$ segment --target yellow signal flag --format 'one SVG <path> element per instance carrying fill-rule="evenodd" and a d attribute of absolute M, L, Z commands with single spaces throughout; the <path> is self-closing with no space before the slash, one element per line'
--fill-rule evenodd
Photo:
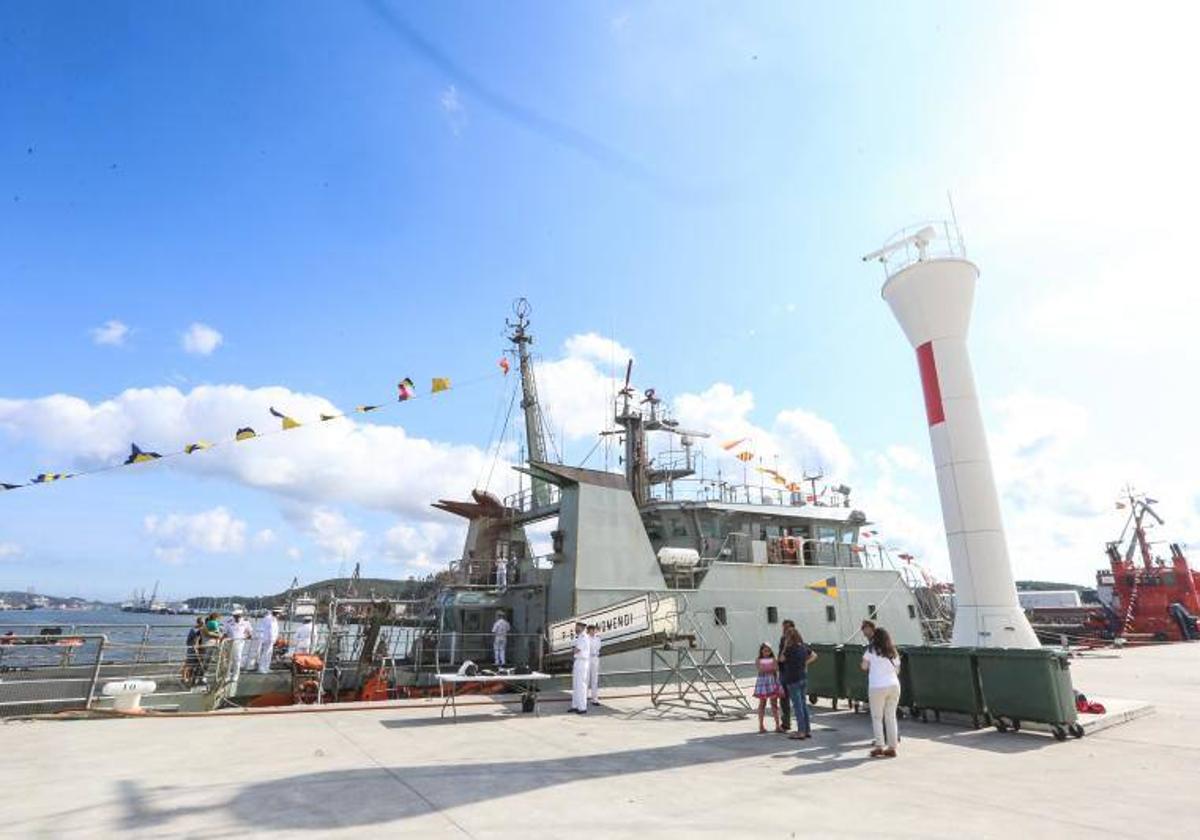
<path fill-rule="evenodd" d="M 47 483 L 71 477 L 69 475 L 60 473 L 42 473 L 33 478 L 31 482 L 35 484 Z"/>
<path fill-rule="evenodd" d="M 256 433 L 251 427 L 244 427 L 238 429 L 235 435 L 235 439 L 238 441 L 242 441 L 256 437 Z"/>
<path fill-rule="evenodd" d="M 744 451 L 739 453 L 734 457 L 743 462 L 748 462 L 754 459 L 754 453 Z"/>
<path fill-rule="evenodd" d="M 836 577 L 829 577 L 823 580 L 808 584 L 807 588 L 832 598 L 838 598 L 838 589 Z"/>
<path fill-rule="evenodd" d="M 302 424 L 294 419 L 278 411 L 273 407 L 269 407 L 269 411 L 271 415 L 281 419 L 283 430 L 288 430 L 300 427 Z"/>
<path fill-rule="evenodd" d="M 209 442 L 201 440 L 191 444 L 188 444 L 183 450 L 185 454 L 192 454 L 196 452 L 210 448 L 213 445 Z"/>
<path fill-rule="evenodd" d="M 159 459 L 162 457 L 159 453 L 155 452 L 141 450 L 135 442 L 131 446 L 131 450 L 130 454 L 123 464 L 127 465 L 146 462 Z"/>
<path fill-rule="evenodd" d="M 432 380 L 431 389 L 431 393 L 436 393 L 451 389 L 451 381 L 449 378 L 435 377 Z"/>
<path fill-rule="evenodd" d="M 720 444 L 722 449 L 728 451 L 733 449 L 748 440 L 748 438 L 744 437 L 739 439 L 724 442 Z"/>
<path fill-rule="evenodd" d="M 324 422 L 329 421 L 335 419 L 342 415 L 333 415 L 321 413 L 319 416 L 320 417 L 320 421 Z"/>

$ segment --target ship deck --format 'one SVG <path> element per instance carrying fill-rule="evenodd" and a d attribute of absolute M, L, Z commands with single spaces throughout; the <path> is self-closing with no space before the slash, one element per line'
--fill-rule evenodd
<path fill-rule="evenodd" d="M 438 718 L 438 703 L 295 713 L 221 714 L 206 717 L 10 722 L 0 728 L 8 768 L 0 833 L 15 836 L 363 836 L 362 831 L 424 837 L 875 836 L 961 837 L 1178 836 L 1192 833 L 1196 782 L 1200 777 L 1200 643 L 1092 654 L 1072 663 L 1075 685 L 1095 699 L 1137 699 L 1154 703 L 1155 713 L 1060 744 L 1042 732 L 1007 733 L 901 720 L 901 757 L 874 761 L 865 756 L 870 729 L 868 715 L 819 707 L 811 742 L 757 734 L 751 720 L 721 721 L 657 714 L 643 698 L 616 688 L 603 709 L 582 717 L 562 713 L 567 704 L 548 694 L 538 718 L 485 699 L 459 707 L 458 724 Z"/>

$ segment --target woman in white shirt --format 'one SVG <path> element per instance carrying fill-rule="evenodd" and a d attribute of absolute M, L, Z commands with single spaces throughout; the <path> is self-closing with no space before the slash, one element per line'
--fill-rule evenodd
<path fill-rule="evenodd" d="M 897 712 L 900 696 L 900 658 L 887 630 L 877 626 L 864 652 L 860 667 L 868 676 L 868 694 L 874 733 L 874 746 L 870 753 L 870 757 L 895 757 L 898 740 Z"/>

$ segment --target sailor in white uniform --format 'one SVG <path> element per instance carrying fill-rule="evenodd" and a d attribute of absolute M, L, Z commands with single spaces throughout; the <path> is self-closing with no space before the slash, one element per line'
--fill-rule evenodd
<path fill-rule="evenodd" d="M 241 609 L 235 609 L 232 613 L 231 620 L 228 625 L 228 632 L 230 639 L 230 660 L 229 681 L 235 688 L 237 683 L 243 663 L 243 658 L 247 642 L 253 632 L 250 623 L 245 620 Z"/>
<path fill-rule="evenodd" d="M 506 661 L 507 636 L 512 626 L 506 619 L 503 612 L 498 612 L 496 619 L 491 629 L 493 636 L 493 661 L 496 666 L 506 666 Z"/>
<path fill-rule="evenodd" d="M 257 643 L 256 661 L 258 673 L 264 674 L 269 673 L 274 646 L 279 636 L 279 624 L 277 616 L 278 608 L 267 612 L 258 620 L 255 632 Z"/>
<path fill-rule="evenodd" d="M 576 633 L 573 645 L 572 697 L 570 713 L 587 714 L 587 698 L 588 676 L 591 644 L 586 632 L 586 625 L 581 622 L 577 622 L 575 627 Z"/>
<path fill-rule="evenodd" d="M 598 698 L 598 690 L 600 670 L 600 653 L 602 645 L 600 634 L 596 625 L 589 625 L 587 629 L 589 640 L 589 667 L 588 672 L 589 698 L 592 705 L 600 705 Z"/>
<path fill-rule="evenodd" d="M 508 563 L 508 559 L 501 558 L 496 561 L 495 568 L 495 576 L 496 588 L 502 590 L 507 589 Z"/>

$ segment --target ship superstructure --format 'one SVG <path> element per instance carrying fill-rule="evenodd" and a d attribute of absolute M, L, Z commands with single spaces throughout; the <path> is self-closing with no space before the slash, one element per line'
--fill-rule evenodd
<path fill-rule="evenodd" d="M 434 506 L 468 520 L 463 556 L 453 563 L 435 607 L 439 658 L 448 666 L 467 658 L 487 661 L 491 624 L 498 610 L 508 614 L 521 649 L 508 654 L 511 662 L 531 664 L 541 661 L 541 641 L 550 625 L 642 594 L 679 596 L 692 618 L 735 664 L 751 662 L 760 642 L 778 640 L 782 619 L 792 618 L 810 641 L 843 642 L 853 638 L 862 619 L 870 617 L 887 626 L 899 643 L 920 643 L 924 638 L 920 605 L 900 570 L 868 562 L 859 536 L 867 515 L 852 506 L 848 486 L 776 488 L 696 476 L 695 444 L 708 433 L 681 428 L 653 388 L 638 392 L 630 386 L 631 366 L 614 402 L 614 428 L 600 434 L 615 435 L 623 453 L 621 473 L 562 465 L 548 460 L 533 365 L 528 356 L 528 306 L 521 304 L 510 337 L 520 361 L 522 405 L 529 453 L 540 455 L 514 467 L 530 480 L 527 489 L 502 499 L 477 489 L 467 501 L 441 500 Z M 619 655 L 604 671 L 636 673 L 647 666 L 644 650 Z M 550 552 L 536 554 L 529 534 L 549 530 Z M 661 436 L 668 444 L 655 451 L 650 436 Z"/>

